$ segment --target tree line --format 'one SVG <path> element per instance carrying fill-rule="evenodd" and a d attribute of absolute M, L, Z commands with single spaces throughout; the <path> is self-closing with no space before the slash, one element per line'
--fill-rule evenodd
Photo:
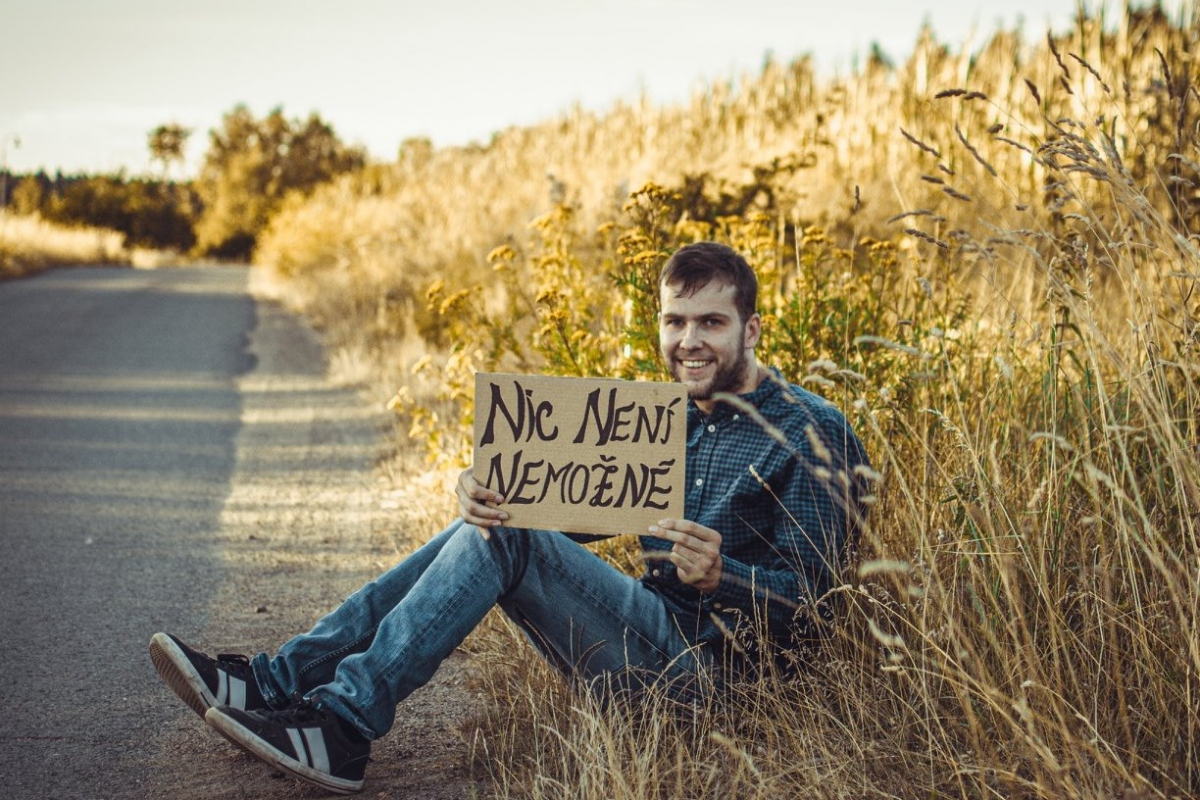
<path fill-rule="evenodd" d="M 367 160 L 363 149 L 342 143 L 331 125 L 314 112 L 306 118 L 288 118 L 280 107 L 259 118 L 240 104 L 224 115 L 220 126 L 209 132 L 209 143 L 197 178 L 177 181 L 170 178 L 171 165 L 182 162 L 191 130 L 172 122 L 152 129 L 146 138 L 151 160 L 161 168 L 158 176 L 128 177 L 123 171 L 114 174 L 72 175 L 37 173 L 7 176 L 0 205 L 17 214 L 36 214 L 49 221 L 69 226 L 84 225 L 121 231 L 129 246 L 174 250 L 200 256 L 239 260 L 249 260 L 261 232 L 289 195 L 307 193 L 339 174 L 361 168 Z"/>

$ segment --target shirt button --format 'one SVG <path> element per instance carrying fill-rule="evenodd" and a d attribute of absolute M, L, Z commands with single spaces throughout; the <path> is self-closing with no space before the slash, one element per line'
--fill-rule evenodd
<path fill-rule="evenodd" d="M 714 602 L 712 607 L 716 610 L 721 610 L 723 607 L 721 603 L 717 602 L 715 604 Z"/>
<path fill-rule="evenodd" d="M 651 573 L 653 577 L 658 577 L 661 575 L 661 571 L 658 569 L 654 569 Z"/>
<path fill-rule="evenodd" d="M 704 478 L 697 478 L 694 484 L 698 487 L 703 486 L 704 482 Z"/>
<path fill-rule="evenodd" d="M 715 424 L 709 424 L 707 428 L 707 431 L 711 433 L 716 431 L 716 427 Z"/>
<path fill-rule="evenodd" d="M 740 419 L 740 415 L 738 414 L 734 414 L 732 418 L 734 422 Z"/>

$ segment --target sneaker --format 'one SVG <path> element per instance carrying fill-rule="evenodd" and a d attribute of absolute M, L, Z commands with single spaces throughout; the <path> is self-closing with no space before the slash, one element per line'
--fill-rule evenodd
<path fill-rule="evenodd" d="M 247 710 L 264 709 L 268 707 L 255 679 L 248 658 L 242 655 L 220 654 L 215 659 L 190 648 L 175 636 L 157 632 L 150 641 L 150 655 L 157 672 L 170 689 L 202 718 L 210 707 L 225 705 Z"/>
<path fill-rule="evenodd" d="M 223 736 L 274 768 L 335 793 L 346 794 L 360 791 L 364 783 L 363 778 L 370 751 L 370 741 L 356 732 L 338 716 L 328 711 L 319 709 L 306 701 L 297 706 L 281 711 L 245 711 L 229 707 L 214 707 L 205 714 L 206 722 Z"/>

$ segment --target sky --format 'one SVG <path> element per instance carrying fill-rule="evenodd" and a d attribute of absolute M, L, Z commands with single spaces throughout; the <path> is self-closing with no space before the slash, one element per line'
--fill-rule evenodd
<path fill-rule="evenodd" d="M 897 62 L 911 51 L 923 23 L 929 23 L 937 39 L 954 47 L 978 45 L 994 30 L 1020 28 L 1029 40 L 1068 28 L 1080 0 L 502 0 L 5 0 L 0 10 L 0 169 L 151 173 L 146 141 L 149 130 L 171 121 L 193 128 L 184 175 L 197 171 L 209 133 L 237 103 L 261 117 L 277 106 L 290 118 L 318 112 L 346 142 L 363 145 L 374 158 L 392 160 L 405 137 L 426 136 L 439 146 L 486 142 L 497 129 L 541 121 L 577 105 L 596 111 L 645 95 L 657 103 L 684 100 L 697 88 L 759 70 L 767 53 L 784 62 L 808 54 L 823 75 L 848 74 L 875 42 Z M 1088 9 L 1119 8 L 1119 0 L 1083 0 Z M 1163 7 L 1175 15 L 1188 0 L 1163 0 Z"/>

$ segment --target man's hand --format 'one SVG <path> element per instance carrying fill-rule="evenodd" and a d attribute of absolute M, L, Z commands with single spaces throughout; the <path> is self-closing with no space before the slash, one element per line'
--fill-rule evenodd
<path fill-rule="evenodd" d="M 455 492 L 459 503 L 461 516 L 466 522 L 476 525 L 485 539 L 488 539 L 488 528 L 501 526 L 508 518 L 508 514 L 495 506 L 505 503 L 505 497 L 477 483 L 470 467 L 460 475 Z"/>
<path fill-rule="evenodd" d="M 649 528 L 649 535 L 674 543 L 666 558 L 675 564 L 680 580 L 705 593 L 711 593 L 719 585 L 722 572 L 720 549 L 722 538 L 719 532 L 690 521 L 665 519 Z"/>

